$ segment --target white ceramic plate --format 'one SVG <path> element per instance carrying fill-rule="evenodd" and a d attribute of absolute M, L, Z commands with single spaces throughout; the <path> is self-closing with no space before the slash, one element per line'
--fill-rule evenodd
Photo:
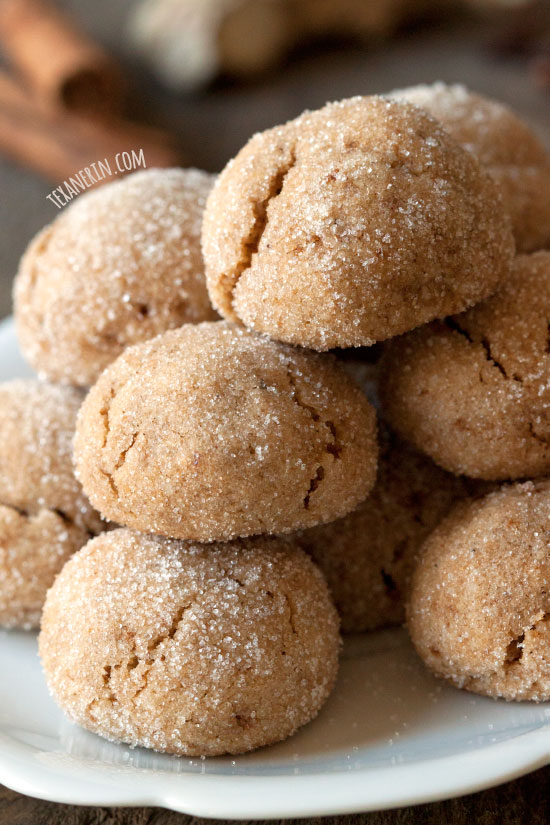
<path fill-rule="evenodd" d="M 242 757 L 201 760 L 177 758 L 106 742 L 66 721 L 47 693 L 38 661 L 35 634 L 0 632 L 0 782 L 22 793 L 58 802 L 100 805 L 144 805 L 161 806 L 198 816 L 238 819 L 261 819 L 350 813 L 426 802 L 474 791 L 515 777 L 550 762 L 550 705 L 508 704 L 474 696 L 442 685 L 427 673 L 415 655 L 403 631 L 396 629 L 347 639 L 337 689 L 317 719 L 286 742 Z M 12 321 L 0 323 L 0 380 L 31 373 L 18 352 Z"/>

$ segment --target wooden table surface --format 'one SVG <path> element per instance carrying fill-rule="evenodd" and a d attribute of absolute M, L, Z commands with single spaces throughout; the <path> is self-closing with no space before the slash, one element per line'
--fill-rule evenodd
<path fill-rule="evenodd" d="M 473 88 L 507 102 L 536 126 L 550 146 L 550 95 L 536 89 L 523 62 L 516 58 L 500 59 L 488 46 L 493 34 L 485 24 L 461 22 L 416 31 L 385 47 L 367 52 L 358 48 L 320 50 L 296 57 L 275 76 L 253 84 L 241 86 L 219 85 L 204 96 L 183 98 L 166 93 L 139 68 L 126 53 L 121 32 L 130 0 L 64 0 L 64 5 L 75 10 L 89 30 L 128 63 L 140 95 L 134 94 L 133 108 L 158 123 L 168 125 L 179 134 L 190 164 L 214 171 L 220 169 L 253 132 L 293 117 L 305 108 L 316 108 L 328 100 L 359 94 L 387 91 L 394 88 L 437 79 L 463 82 Z M 472 823 L 514 825 L 549 823 L 550 767 L 497 788 L 459 799 L 387 812 L 328 818 L 339 825 L 468 825 Z M 0 159 L 0 318 L 10 312 L 10 285 L 21 254 L 33 233 L 56 216 L 56 208 L 45 198 L 52 185 Z M 0 825 L 95 825 L 111 823 L 118 825 L 172 825 L 176 823 L 207 822 L 157 809 L 112 809 L 71 807 L 30 799 L 0 787 Z M 307 820 L 308 825 L 327 820 Z"/>

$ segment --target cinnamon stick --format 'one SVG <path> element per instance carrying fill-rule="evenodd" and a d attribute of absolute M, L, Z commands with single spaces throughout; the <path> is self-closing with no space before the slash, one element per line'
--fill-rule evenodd
<path fill-rule="evenodd" d="M 86 120 L 80 116 L 46 111 L 30 98 L 24 89 L 5 73 L 0 72 L 0 150 L 15 160 L 57 183 L 61 183 L 91 164 L 107 159 L 114 169 L 117 153 L 142 150 L 147 168 L 154 166 L 167 167 L 180 164 L 181 157 L 170 138 L 164 133 L 149 127 L 118 121 Z M 119 175 L 124 174 L 124 170 L 116 170 Z"/>
<path fill-rule="evenodd" d="M 78 29 L 66 15 L 48 0 L 0 0 L 0 45 L 7 60 L 14 66 L 37 96 L 51 106 L 73 110 L 92 110 L 119 111 L 122 99 L 123 84 L 121 75 L 115 64 L 105 52 Z"/>

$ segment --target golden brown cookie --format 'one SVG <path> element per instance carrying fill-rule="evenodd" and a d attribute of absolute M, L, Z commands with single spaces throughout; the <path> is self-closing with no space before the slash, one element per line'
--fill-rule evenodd
<path fill-rule="evenodd" d="M 0 504 L 0 627 L 30 629 L 39 627 L 41 612 L 47 591 L 68 558 L 88 541 L 90 533 L 73 523 L 66 521 L 56 510 L 41 508 L 33 513 L 22 512 Z"/>
<path fill-rule="evenodd" d="M 243 752 L 287 738 L 316 715 L 332 689 L 337 672 L 339 646 L 338 619 L 323 577 L 306 555 L 279 538 L 263 537 L 207 546 L 142 535 L 120 528 L 93 540 L 67 563 L 47 597 L 39 642 L 40 653 L 50 691 L 69 717 L 86 728 L 105 737 L 165 752 L 200 756 Z"/>
<path fill-rule="evenodd" d="M 408 596 L 410 581 L 422 542 L 445 515 L 457 499 L 465 495 L 463 481 L 445 472 L 415 450 L 385 433 L 383 438 L 376 485 L 368 498 L 345 518 L 303 532 L 295 538 L 320 567 L 325 576 L 341 618 L 342 630 L 346 632 L 360 632 L 403 623 L 405 615 L 405 601 Z"/>
<path fill-rule="evenodd" d="M 359 389 L 332 357 L 289 347 L 223 322 L 186 326 L 129 349 L 105 371 L 87 396 L 80 413 L 75 442 L 76 466 L 85 490 L 104 516 L 145 532 L 203 541 L 221 540 L 258 533 L 285 532 L 337 518 L 353 509 L 370 491 L 375 480 L 377 451 L 375 413 Z"/>
<path fill-rule="evenodd" d="M 200 231 L 205 201 L 214 180 L 213 176 L 194 169 L 153 169 L 137 173 L 81 196 L 32 241 L 21 263 L 14 290 L 15 314 L 20 345 L 26 358 L 42 376 L 54 381 L 84 386 L 94 382 L 102 370 L 128 346 L 188 322 L 195 323 L 216 318 L 206 291 L 200 245 Z"/>
<path fill-rule="evenodd" d="M 438 322 L 388 343 L 382 360 L 380 391 L 385 414 L 394 429 L 449 471 L 487 480 L 503 480 L 536 477 L 550 473 L 550 352 L 548 323 L 550 318 L 550 252 L 517 257 L 512 277 L 502 284 L 497 294 L 467 312 L 443 322 Z"/>
<path fill-rule="evenodd" d="M 37 626 L 47 590 L 68 557 L 85 543 L 91 535 L 103 529 L 99 515 L 92 508 L 72 472 L 71 447 L 77 413 L 83 397 L 77 390 L 47 384 L 32 380 L 14 380 L 0 384 L 0 626 L 31 628 Z"/>
<path fill-rule="evenodd" d="M 414 106 L 371 96 L 341 101 L 253 137 L 221 174 L 207 202 L 202 237 L 210 298 L 222 315 L 274 338 L 319 350 L 372 344 L 432 320 L 464 309 L 492 293 L 511 265 L 514 239 L 496 186 L 471 153 L 464 151 L 431 116 Z"/>
<path fill-rule="evenodd" d="M 544 146 L 528 125 L 502 104 L 470 91 L 460 84 L 447 85 L 439 82 L 432 85 L 421 85 L 393 92 L 390 97 L 408 101 L 423 108 L 439 120 L 451 135 L 466 149 L 474 154 L 498 184 L 503 196 L 503 202 L 511 217 L 516 244 L 519 251 L 528 252 L 550 246 L 550 158 Z"/>
<path fill-rule="evenodd" d="M 413 578 L 408 620 L 411 637 L 420 655 L 432 671 L 457 686 L 477 693 L 514 700 L 550 700 L 550 521 L 550 481 L 528 482 L 505 488 L 475 502 L 460 503 L 426 541 Z"/>

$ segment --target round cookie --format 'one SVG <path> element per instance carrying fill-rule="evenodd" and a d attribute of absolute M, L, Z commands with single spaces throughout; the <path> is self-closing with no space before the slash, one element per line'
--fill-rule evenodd
<path fill-rule="evenodd" d="M 41 376 L 59 382 L 87 386 L 128 346 L 188 322 L 195 323 L 216 318 L 206 291 L 200 242 L 200 230 L 205 202 L 214 180 L 213 176 L 194 169 L 153 169 L 137 173 L 82 195 L 32 241 L 22 260 L 14 288 L 14 302 L 18 336 L 24 355 Z"/>
<path fill-rule="evenodd" d="M 345 515 L 364 499 L 375 482 L 377 451 L 375 413 L 359 389 L 332 357 L 289 347 L 223 322 L 186 326 L 129 349 L 103 373 L 81 407 L 75 440 L 75 456 L 78 475 L 90 499 L 105 517 L 146 532 L 201 541 L 223 540 L 258 533 L 291 531 Z"/>
<path fill-rule="evenodd" d="M 88 541 L 90 534 L 85 529 L 67 521 L 55 510 L 40 508 L 34 513 L 21 512 L 12 507 L 0 505 L 0 626 L 7 628 L 33 629 L 39 626 L 42 609 L 48 589 L 68 558 Z"/>
<path fill-rule="evenodd" d="M 296 538 L 300 546 L 309 553 L 324 573 L 340 616 L 343 632 L 360 632 L 403 623 L 405 616 L 405 601 L 408 596 L 410 581 L 422 542 L 447 513 L 456 500 L 466 494 L 463 481 L 445 472 L 419 453 L 386 433 L 383 439 L 376 485 L 368 498 L 346 517 L 305 531 Z"/>
<path fill-rule="evenodd" d="M 470 91 L 460 84 L 447 85 L 439 82 L 432 85 L 422 85 L 392 92 L 391 97 L 412 103 L 426 110 L 440 121 L 448 132 L 466 149 L 474 154 L 498 184 L 503 196 L 503 202 L 511 217 L 517 249 L 522 252 L 529 252 L 550 246 L 550 158 L 544 146 L 528 125 L 502 104 Z"/>
<path fill-rule="evenodd" d="M 51 693 L 71 719 L 106 738 L 170 753 L 198 756 L 240 753 L 287 738 L 316 715 L 332 689 L 337 672 L 339 646 L 338 619 L 323 578 L 305 553 L 272 536 L 206 546 L 143 535 L 120 528 L 93 540 L 68 562 L 47 596 L 38 647 Z"/>
<path fill-rule="evenodd" d="M 71 446 L 78 409 L 82 401 L 82 394 L 71 388 L 49 385 L 33 380 L 18 379 L 0 384 L 0 626 L 29 628 L 37 626 L 47 590 L 68 557 L 85 543 L 91 535 L 104 529 L 99 516 L 92 508 L 72 472 Z"/>
<path fill-rule="evenodd" d="M 460 503 L 426 541 L 414 575 L 408 615 L 408 624 L 412 640 L 427 666 L 437 675 L 460 687 L 477 693 L 514 700 L 550 700 L 550 567 L 549 542 L 550 482 L 532 482 L 506 487 L 477 501 Z"/>
<path fill-rule="evenodd" d="M 393 429 L 451 472 L 488 480 L 502 480 L 539 477 L 550 472 L 550 357 L 548 320 L 550 316 L 550 252 L 517 257 L 512 277 L 503 283 L 495 295 L 467 312 L 443 322 L 438 322 L 388 343 L 382 359 L 380 393 L 385 414 Z"/>
<path fill-rule="evenodd" d="M 365 345 L 400 334 L 430 320 L 463 310 L 491 294 L 510 267 L 514 247 L 508 217 L 504 216 L 500 192 L 472 154 L 463 150 L 431 116 L 414 106 L 371 96 L 332 104 L 253 137 L 220 175 L 206 205 L 202 235 L 208 289 L 212 302 L 224 317 L 280 340 L 318 350 Z"/>

